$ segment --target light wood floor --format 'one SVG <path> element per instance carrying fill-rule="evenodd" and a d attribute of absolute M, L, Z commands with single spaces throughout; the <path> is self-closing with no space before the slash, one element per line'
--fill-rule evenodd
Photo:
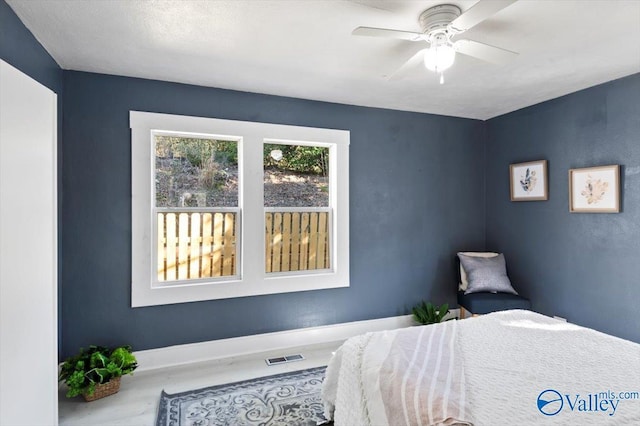
<path fill-rule="evenodd" d="M 331 355 L 342 342 L 293 348 L 274 352 L 265 352 L 239 357 L 230 358 L 175 367 L 139 372 L 123 377 L 120 392 L 100 400 L 87 403 L 80 397 L 68 399 L 64 395 L 64 389 L 59 392 L 59 424 L 85 426 L 92 425 L 127 426 L 151 426 L 155 424 L 160 394 L 163 389 L 168 393 L 174 393 L 286 372 L 327 365 Z M 268 357 L 296 354 L 301 353 L 306 360 L 274 366 L 267 366 L 264 359 Z"/>

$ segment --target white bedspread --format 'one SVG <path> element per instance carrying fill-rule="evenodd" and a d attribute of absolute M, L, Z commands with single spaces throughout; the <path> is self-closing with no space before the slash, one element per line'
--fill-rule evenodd
<path fill-rule="evenodd" d="M 506 311 L 460 321 L 363 335 L 348 340 L 338 351 L 329 364 L 323 390 L 326 414 L 334 418 L 336 426 L 379 425 L 450 424 L 455 420 L 471 422 L 475 425 L 640 425 L 640 345 L 527 311 Z M 454 394 L 443 395 L 442 383 L 432 387 L 432 371 L 424 365 L 434 366 L 437 359 L 430 354 L 431 361 L 425 361 L 425 346 L 417 342 L 432 334 L 424 329 L 442 329 L 453 345 L 443 348 L 452 352 L 448 361 L 463 376 L 451 380 L 461 380 Z M 395 354 L 394 341 L 415 342 L 416 356 Z M 455 402 L 443 408 L 454 417 L 445 420 L 434 415 L 433 408 L 442 412 L 442 397 Z M 415 392 L 415 385 L 407 386 L 408 381 L 422 382 L 422 388 L 430 393 Z M 430 412 L 414 415 L 406 411 L 413 406 Z M 395 364 L 396 373 L 388 374 L 390 362 Z M 406 404 L 396 403 L 403 393 Z"/>

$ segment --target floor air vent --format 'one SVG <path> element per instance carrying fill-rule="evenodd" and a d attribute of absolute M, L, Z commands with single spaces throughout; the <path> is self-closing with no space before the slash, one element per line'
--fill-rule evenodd
<path fill-rule="evenodd" d="M 267 364 L 267 365 L 271 366 L 272 365 L 276 365 L 291 362 L 304 360 L 304 357 L 300 354 L 293 354 L 295 355 L 291 355 L 279 357 L 269 358 L 265 360 Z"/>

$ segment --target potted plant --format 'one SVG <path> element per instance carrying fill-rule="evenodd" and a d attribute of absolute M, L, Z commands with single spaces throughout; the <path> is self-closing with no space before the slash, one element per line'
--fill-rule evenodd
<path fill-rule="evenodd" d="M 86 349 L 81 349 L 78 354 L 65 360 L 61 367 L 58 381 L 64 381 L 68 387 L 66 397 L 73 397 L 82 394 L 86 401 L 92 401 L 118 392 L 120 385 L 120 376 L 132 373 L 137 367 L 137 361 L 131 350 L 131 346 L 121 346 L 114 349 L 93 345 Z"/>
<path fill-rule="evenodd" d="M 420 324 L 426 325 L 429 324 L 439 323 L 443 321 L 445 316 L 449 313 L 449 308 L 447 302 L 439 307 L 434 306 L 431 302 L 427 303 L 423 301 L 414 307 L 413 307 L 412 311 L 414 320 Z"/>

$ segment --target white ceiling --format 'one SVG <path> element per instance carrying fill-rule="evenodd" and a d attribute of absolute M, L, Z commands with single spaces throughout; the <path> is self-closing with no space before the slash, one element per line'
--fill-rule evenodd
<path fill-rule="evenodd" d="M 388 81 L 387 77 L 424 44 L 405 41 L 352 36 L 351 32 L 357 25 L 419 31 L 417 19 L 422 10 L 443 3 L 455 4 L 464 11 L 474 4 L 476 0 L 258 0 L 174 1 L 110 0 L 6 0 L 16 13 L 63 69 L 77 70 L 162 80 L 308 99 L 480 119 L 486 119 L 640 71 L 640 0 L 519 0 L 465 33 L 465 37 L 521 53 L 509 65 L 497 66 L 458 54 L 453 67 L 445 73 L 445 85 L 439 85 L 436 75 L 421 67 L 411 70 L 404 79 Z"/>

